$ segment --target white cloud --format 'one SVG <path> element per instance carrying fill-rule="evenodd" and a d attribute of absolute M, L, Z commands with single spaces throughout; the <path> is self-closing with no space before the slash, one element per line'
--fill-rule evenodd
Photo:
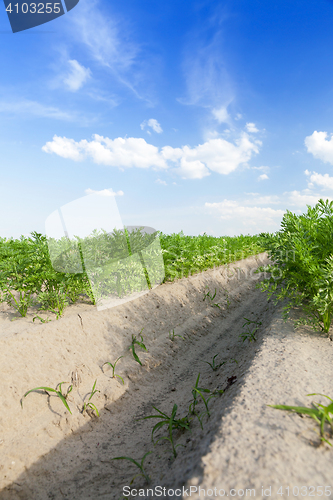
<path fill-rule="evenodd" d="M 259 205 L 257 204 L 261 205 L 282 204 L 282 201 L 280 197 L 276 195 L 268 195 L 260 196 L 259 193 L 244 193 L 246 194 L 255 197 L 255 198 L 247 200 L 245 201 L 248 203 L 252 205 L 254 204 Z"/>
<path fill-rule="evenodd" d="M 306 207 L 304 206 L 309 205 L 313 206 L 317 203 L 319 199 L 323 197 L 322 195 L 311 194 L 310 190 L 303 190 L 303 193 L 299 191 L 295 190 L 294 191 L 285 193 L 283 194 L 287 196 L 287 204 L 293 206 Z M 331 200 L 333 199 L 329 197 L 325 197 L 325 199 L 327 198 Z"/>
<path fill-rule="evenodd" d="M 324 188 L 333 189 L 333 177 L 330 177 L 327 173 L 323 175 L 316 172 L 311 173 L 310 171 L 306 170 L 305 173 L 309 178 L 309 182 L 308 186 L 311 187 L 315 184 Z"/>
<path fill-rule="evenodd" d="M 157 168 L 162 169 L 173 168 L 182 178 L 191 179 L 200 179 L 210 174 L 210 171 L 226 175 L 237 169 L 240 165 L 245 164 L 251 159 L 252 155 L 259 152 L 260 141 L 251 142 L 247 134 L 243 133 L 239 139 L 234 144 L 221 138 L 210 140 L 193 148 L 186 146 L 179 148 L 174 148 L 170 146 L 165 146 L 160 150 L 156 147 L 148 143 L 142 138 L 117 138 L 113 140 L 96 134 L 91 141 L 83 140 L 77 142 L 70 138 L 54 136 L 52 141 L 46 143 L 42 148 L 45 153 L 54 153 L 62 157 L 78 161 L 90 158 L 96 163 L 114 167 L 125 168 L 135 167 L 140 168 Z"/>
<path fill-rule="evenodd" d="M 201 179 L 211 174 L 202 161 L 194 160 L 188 161 L 186 157 L 182 157 L 180 163 L 180 167 L 175 170 L 183 179 Z"/>
<path fill-rule="evenodd" d="M 224 201 L 216 203 L 205 203 L 205 207 L 214 215 L 216 215 L 223 220 L 232 220 L 236 225 L 240 222 L 246 227 L 251 226 L 255 229 L 256 228 L 266 227 L 271 228 L 278 229 L 279 224 L 285 212 L 284 210 L 276 210 L 269 207 L 261 207 L 244 205 L 234 200 L 225 199 Z"/>
<path fill-rule="evenodd" d="M 91 72 L 89 68 L 86 68 L 79 63 L 75 60 L 69 60 L 68 63 L 70 67 L 69 72 L 65 78 L 64 78 L 63 82 L 67 87 L 70 91 L 74 92 L 80 89 L 84 84 L 91 76 Z"/>
<path fill-rule="evenodd" d="M 246 123 L 246 128 L 249 133 L 255 133 L 259 132 L 259 129 L 257 129 L 254 123 L 248 122 L 250 123 Z"/>
<path fill-rule="evenodd" d="M 143 131 L 147 126 L 152 128 L 156 133 L 162 133 L 163 131 L 161 126 L 157 120 L 152 118 L 147 121 L 146 120 L 142 122 L 140 126 Z M 150 135 L 150 131 L 146 131 L 149 133 Z"/>
<path fill-rule="evenodd" d="M 237 113 L 235 117 L 236 122 L 237 121 L 243 118 L 242 114 L 238 113 Z"/>
<path fill-rule="evenodd" d="M 251 158 L 253 154 L 257 154 L 259 151 L 259 144 L 250 141 L 247 134 L 243 133 L 239 139 L 235 141 L 236 145 L 221 138 L 208 140 L 204 143 L 193 148 L 186 146 L 180 149 L 176 148 L 174 151 L 179 153 L 187 162 L 192 161 L 198 161 L 203 163 L 210 170 L 222 174 L 228 174 L 235 170 L 239 165 L 247 163 Z M 204 170 L 200 167 L 201 173 Z M 164 149 L 162 147 L 162 155 Z"/>
<path fill-rule="evenodd" d="M 76 161 L 84 160 L 84 155 L 80 149 L 79 144 L 73 140 L 75 139 L 62 138 L 55 135 L 52 142 L 47 142 L 42 148 L 43 151 L 47 153 L 53 153 L 64 158 L 69 159 Z"/>
<path fill-rule="evenodd" d="M 312 154 L 314 157 L 319 159 L 326 163 L 329 163 L 333 165 L 333 134 L 328 141 L 327 138 L 328 136 L 327 132 L 320 132 L 314 131 L 312 135 L 306 137 L 304 142 L 308 152 Z"/>
<path fill-rule="evenodd" d="M 166 181 L 159 179 L 158 178 L 155 182 L 158 184 L 167 186 L 167 185 Z"/>
<path fill-rule="evenodd" d="M 269 179 L 268 175 L 266 174 L 261 174 L 258 178 L 259 182 L 260 181 Z"/>
<path fill-rule="evenodd" d="M 214 117 L 218 122 L 219 123 L 227 123 L 227 125 L 230 121 L 230 117 L 227 110 L 227 107 L 222 106 L 221 108 L 217 109 L 213 108 L 212 113 Z"/>
<path fill-rule="evenodd" d="M 85 190 L 85 192 L 87 195 L 92 194 L 97 194 L 101 196 L 108 196 L 106 197 L 113 196 L 123 196 L 124 194 L 124 192 L 120 190 L 116 192 L 115 192 L 111 189 L 106 189 L 98 191 L 89 188 Z"/>

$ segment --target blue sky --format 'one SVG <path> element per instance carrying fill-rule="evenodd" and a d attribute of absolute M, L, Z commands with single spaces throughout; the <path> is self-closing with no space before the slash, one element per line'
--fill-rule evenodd
<path fill-rule="evenodd" d="M 301 213 L 321 197 L 333 199 L 333 48 L 333 0 L 260 0 L 188 1 L 124 0 L 117 2 L 102 0 L 80 0 L 79 4 L 67 14 L 47 24 L 12 35 L 4 6 L 0 10 L 1 69 L 0 84 L 0 149 L 1 153 L 0 202 L 0 236 L 14 237 L 34 231 L 45 232 L 45 220 L 57 208 L 95 191 L 115 197 L 123 223 L 127 225 L 145 225 L 170 233 L 182 230 L 187 234 L 235 235 L 278 230 L 285 210 Z"/>

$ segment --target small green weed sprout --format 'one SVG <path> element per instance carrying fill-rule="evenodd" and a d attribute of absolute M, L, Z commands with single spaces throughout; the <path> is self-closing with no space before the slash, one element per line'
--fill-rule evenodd
<path fill-rule="evenodd" d="M 216 371 L 227 362 L 225 361 L 219 364 L 215 364 L 215 359 L 218 355 L 217 353 L 213 358 L 212 363 L 211 363 L 207 361 L 203 361 L 211 367 L 213 371 Z"/>
<path fill-rule="evenodd" d="M 124 356 L 119 356 L 116 361 L 115 361 L 113 365 L 111 362 L 105 362 L 102 366 L 102 371 L 105 364 L 108 364 L 112 369 L 112 378 L 118 377 L 123 383 L 124 385 L 124 381 L 123 379 L 120 375 L 116 374 L 115 373 L 115 369 L 117 362 Z"/>
<path fill-rule="evenodd" d="M 255 341 L 257 340 L 255 334 L 259 328 L 259 326 L 263 323 L 248 319 L 244 317 L 245 318 L 242 318 L 246 320 L 244 324 L 243 325 L 243 329 L 246 325 L 247 331 L 239 335 L 240 339 L 241 337 L 244 343 L 245 340 L 249 340 L 249 342 Z M 254 323 L 255 327 L 251 332 L 249 325 Z"/>
<path fill-rule="evenodd" d="M 229 299 L 229 295 L 227 291 L 225 289 L 224 293 L 226 297 L 227 307 L 228 310 L 231 304 L 230 300 Z"/>
<path fill-rule="evenodd" d="M 143 338 L 141 332 L 143 331 L 143 327 L 139 334 L 140 338 L 141 336 L 141 341 L 138 340 L 135 335 L 132 334 L 132 341 L 130 346 L 130 350 L 132 350 L 132 353 L 135 360 L 136 361 L 142 366 L 142 363 L 137 355 L 135 351 L 135 345 L 137 345 L 143 349 L 147 352 L 147 349 L 143 341 Z"/>
<path fill-rule="evenodd" d="M 140 463 L 132 458 L 128 457 L 116 457 L 111 460 L 127 460 L 131 462 L 137 466 L 141 472 L 133 477 L 130 483 L 131 484 L 132 484 L 136 477 L 141 476 L 145 479 L 148 484 L 150 481 L 150 479 L 146 472 L 145 472 L 143 464 L 147 456 L 153 452 L 149 451 L 142 458 Z"/>
<path fill-rule="evenodd" d="M 315 403 L 311 402 L 313 407 L 314 408 L 283 405 L 266 405 L 268 406 L 277 409 L 289 411 L 302 415 L 303 414 L 308 416 L 312 418 L 319 424 L 320 428 L 320 437 L 322 442 L 325 442 L 331 446 L 333 445 L 329 440 L 325 438 L 325 425 L 326 421 L 330 425 L 332 436 L 333 434 L 333 401 L 330 397 L 323 394 L 313 393 L 306 396 L 316 396 L 314 395 L 322 396 L 330 400 L 331 402 L 329 405 L 325 406 L 323 404 Z"/>
<path fill-rule="evenodd" d="M 33 319 L 33 323 L 36 319 L 39 319 L 42 323 L 46 323 L 51 321 L 52 320 L 47 317 L 47 319 L 44 319 L 39 316 L 35 316 Z"/>
<path fill-rule="evenodd" d="M 217 389 L 213 391 L 204 388 L 198 387 L 200 376 L 199 372 L 195 385 L 192 389 L 192 393 L 193 399 L 189 407 L 189 414 L 192 414 L 198 418 L 201 427 L 203 430 L 202 418 L 206 415 L 210 416 L 208 405 L 209 400 L 213 397 L 223 394 L 224 390 L 219 390 Z M 204 403 L 206 410 L 200 414 L 196 409 L 196 407 L 199 402 L 197 398 L 198 394 Z M 209 396 L 205 397 L 202 393 L 205 393 Z"/>
<path fill-rule="evenodd" d="M 192 392 L 193 400 L 190 405 L 189 408 L 189 413 L 195 415 L 196 413 L 195 408 L 196 410 L 196 405 L 198 404 L 197 395 L 198 395 L 198 391 L 205 392 L 211 392 L 207 389 L 201 388 L 198 387 L 200 377 L 200 373 L 199 372 L 196 382 L 195 387 L 193 387 Z"/>
<path fill-rule="evenodd" d="M 203 301 L 205 301 L 207 297 L 211 300 L 213 306 L 220 308 L 221 308 L 219 304 L 217 303 L 213 303 L 213 301 L 215 297 L 217 292 L 216 291 L 216 287 L 215 290 L 214 295 L 211 295 L 210 291 L 209 291 L 205 293 L 204 292 L 204 296 Z"/>
<path fill-rule="evenodd" d="M 62 384 L 69 383 L 67 382 L 62 382 L 57 385 L 55 389 L 54 389 L 47 387 L 42 386 L 30 390 L 25 393 L 20 402 L 21 402 L 21 406 L 23 409 L 23 398 L 24 398 L 30 393 L 34 391 L 43 390 L 49 396 L 50 396 L 49 392 L 52 392 L 56 394 L 61 400 L 68 411 L 72 414 L 67 402 L 67 398 L 69 394 L 72 390 L 74 385 L 70 385 L 65 394 L 62 391 L 62 387 L 61 389 Z M 59 387 L 59 390 L 56 389 Z"/>
<path fill-rule="evenodd" d="M 171 444 L 174 457 L 178 457 L 177 456 L 176 448 L 182 445 L 179 444 L 175 446 L 173 439 L 173 430 L 178 429 L 183 429 L 190 430 L 189 426 L 190 422 L 188 416 L 188 415 L 180 419 L 176 419 L 177 408 L 178 410 L 177 404 L 174 404 L 172 411 L 171 416 L 169 416 L 165 413 L 164 413 L 154 406 L 153 407 L 159 414 L 155 415 L 151 415 L 137 420 L 141 420 L 153 418 L 157 418 L 161 420 L 153 427 L 152 434 L 152 440 L 155 445 L 162 440 L 168 440 Z M 168 426 L 169 435 L 160 438 L 154 443 L 154 433 L 158 430 L 164 426 L 164 424 Z"/>
<path fill-rule="evenodd" d="M 86 401 L 84 404 L 83 411 L 84 412 L 86 411 L 88 407 L 96 412 L 96 414 L 98 417 L 100 416 L 98 410 L 95 405 L 91 402 L 90 401 L 96 392 L 100 392 L 100 391 L 95 389 L 97 381 L 97 379 L 96 379 L 92 388 L 92 391 L 90 392 L 90 396 L 87 403 Z"/>
<path fill-rule="evenodd" d="M 180 335 L 174 333 L 174 328 L 171 334 L 171 331 L 169 331 L 169 339 L 172 341 L 174 341 L 175 337 L 179 337 L 183 339 L 184 340 L 186 339 Z"/>

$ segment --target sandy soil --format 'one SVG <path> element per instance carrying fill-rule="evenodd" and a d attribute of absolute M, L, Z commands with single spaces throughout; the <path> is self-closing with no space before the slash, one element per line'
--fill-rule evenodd
<path fill-rule="evenodd" d="M 265 295 L 254 287 L 259 279 L 252 271 L 267 260 L 263 255 L 168 284 L 164 284 L 142 297 L 119 307 L 98 312 L 94 307 L 83 304 L 69 308 L 60 320 L 44 324 L 32 323 L 33 315 L 13 321 L 13 313 L 5 307 L 0 315 L 0 359 L 1 387 L 0 432 L 0 500 L 89 499 L 123 499 L 123 486 L 128 486 L 139 470 L 127 460 L 111 460 L 119 455 L 140 459 L 147 451 L 153 451 L 145 460 L 145 469 L 151 479 L 149 486 L 138 476 L 133 483 L 139 498 L 189 498 L 221 498 L 223 494 L 237 498 L 250 497 L 280 499 L 288 496 L 308 498 L 319 497 L 323 486 L 323 498 L 333 498 L 333 448 L 321 444 L 314 421 L 267 407 L 267 404 L 310 405 L 306 394 L 316 392 L 332 396 L 333 342 L 307 328 L 294 331 L 292 321 L 281 321 L 281 309 L 268 302 Z M 191 431 L 174 431 L 178 456 L 174 459 L 169 441 L 160 441 L 155 447 L 151 440 L 151 431 L 157 419 L 137 420 L 155 413 L 154 406 L 170 415 L 174 404 L 178 405 L 177 417 L 185 416 L 192 398 L 191 392 L 199 373 L 201 387 L 226 391 L 209 402 L 210 416 L 203 416 L 203 431 L 197 419 L 192 422 Z M 74 390 L 67 396 L 72 416 L 57 397 L 35 392 L 27 395 L 21 408 L 20 399 L 27 390 L 43 385 L 53 387 L 61 381 L 74 382 Z M 239 337 L 245 317 L 261 323 L 256 342 L 242 341 Z M 142 367 L 134 360 L 129 348 L 133 334 L 137 336 L 142 328 L 147 352 L 137 348 Z M 91 400 L 101 412 L 98 419 L 93 412 L 81 413 L 95 380 L 98 391 Z M 124 378 L 124 386 L 105 365 L 104 374 L 101 365 L 107 361 L 113 362 L 122 355 L 115 372 Z M 211 362 L 215 353 L 217 362 L 225 364 L 214 372 L 204 361 Z M 202 298 L 208 290 L 213 294 L 216 288 L 217 293 L 213 302 Z M 151 494 L 156 486 L 166 488 L 165 495 Z M 168 331 L 173 330 L 180 337 L 170 340 Z M 156 433 L 156 438 L 167 434 L 164 428 Z"/>

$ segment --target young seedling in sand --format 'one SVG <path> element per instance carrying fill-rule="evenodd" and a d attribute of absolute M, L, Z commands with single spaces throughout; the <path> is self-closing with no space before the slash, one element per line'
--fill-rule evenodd
<path fill-rule="evenodd" d="M 227 291 L 223 292 L 225 293 L 227 305 L 227 308 L 228 310 L 231 304 L 231 303 L 229 299 L 229 295 Z"/>
<path fill-rule="evenodd" d="M 131 484 L 132 484 L 135 478 L 139 476 L 143 476 L 147 483 L 151 482 L 149 477 L 145 471 L 143 466 L 145 459 L 148 455 L 152 453 L 151 451 L 148 451 L 142 458 L 140 463 L 132 458 L 128 457 L 116 457 L 111 460 L 127 460 L 131 462 L 137 466 L 140 470 L 141 472 L 133 477 L 130 483 Z"/>
<path fill-rule="evenodd" d="M 207 414 L 210 418 L 210 413 L 208 407 L 208 403 L 211 398 L 223 394 L 224 390 L 220 390 L 216 389 L 217 390 L 212 391 L 208 389 L 198 387 L 200 376 L 199 372 L 196 382 L 195 386 L 192 390 L 193 400 L 189 407 L 189 414 L 194 414 L 198 419 L 201 427 L 203 430 L 202 420 L 203 416 Z M 196 405 L 199 403 L 197 398 L 198 394 L 199 394 L 204 403 L 206 410 L 201 413 L 196 412 Z M 203 393 L 210 394 L 206 399 L 203 394 Z"/>
<path fill-rule="evenodd" d="M 45 386 L 35 388 L 30 390 L 25 393 L 21 400 L 21 406 L 23 409 L 23 398 L 24 398 L 30 393 L 34 391 L 43 390 L 49 396 L 50 396 L 49 392 L 52 392 L 56 394 L 61 400 L 68 411 L 72 414 L 67 402 L 67 398 L 70 392 L 72 391 L 73 387 L 74 386 L 70 385 L 66 393 L 62 393 L 62 387 L 61 389 L 62 384 L 67 383 L 69 382 L 62 382 L 57 385 L 55 389 L 54 389 L 47 387 L 43 387 Z M 59 390 L 56 389 L 59 387 Z"/>
<path fill-rule="evenodd" d="M 238 336 L 241 338 L 242 338 L 243 342 L 248 339 L 249 341 L 250 342 L 255 341 L 257 340 L 255 334 L 259 327 L 259 326 L 263 323 L 248 319 L 244 317 L 243 319 L 247 320 L 246 321 L 243 325 L 243 329 L 246 325 L 248 329 L 248 331 L 243 333 Z M 249 326 L 250 324 L 254 324 L 256 326 L 255 327 L 251 332 Z"/>
<path fill-rule="evenodd" d="M 112 369 L 112 378 L 118 377 L 123 383 L 124 385 L 124 381 L 123 379 L 120 375 L 116 374 L 115 373 L 115 369 L 117 362 L 124 356 L 119 356 L 116 361 L 115 361 L 113 365 L 111 362 L 105 362 L 102 366 L 102 371 L 105 364 L 108 364 Z"/>
<path fill-rule="evenodd" d="M 217 353 L 213 358 L 212 363 L 205 361 L 203 361 L 211 367 L 213 371 L 216 371 L 227 362 L 225 361 L 217 365 L 216 363 L 215 365 L 215 359 L 218 355 Z"/>
<path fill-rule="evenodd" d="M 160 414 L 156 415 L 151 415 L 138 420 L 148 419 L 153 418 L 157 418 L 161 420 L 153 427 L 152 434 L 152 440 L 155 445 L 162 440 L 168 440 L 171 444 L 173 453 L 175 458 L 177 455 L 176 448 L 182 444 L 179 444 L 175 446 L 173 440 L 173 430 L 178 429 L 183 429 L 190 430 L 188 416 L 178 419 L 175 418 L 177 411 L 177 404 L 174 404 L 171 416 L 169 416 L 161 411 L 157 408 L 153 406 L 153 408 Z M 154 433 L 165 425 L 169 426 L 168 427 L 169 435 L 160 438 L 154 443 Z"/>
<path fill-rule="evenodd" d="M 210 298 L 211 301 L 213 306 L 220 308 L 221 308 L 219 304 L 217 303 L 213 303 L 213 301 L 216 295 L 216 287 L 215 290 L 213 297 L 210 292 L 211 291 L 209 291 L 205 293 L 204 292 L 204 297 L 203 301 L 205 301 L 207 297 Z"/>
<path fill-rule="evenodd" d="M 52 320 L 47 317 L 47 319 L 44 319 L 39 316 L 35 316 L 33 319 L 33 323 L 36 319 L 39 319 L 42 323 L 46 323 L 51 321 Z"/>
<path fill-rule="evenodd" d="M 196 413 L 195 409 L 197 404 L 198 404 L 197 396 L 199 392 L 199 391 L 209 393 L 210 391 L 209 389 L 199 388 L 198 385 L 200 377 L 200 373 L 199 373 L 197 378 L 195 386 L 192 390 L 193 400 L 189 407 L 189 413 L 190 413 L 195 415 Z"/>
<path fill-rule="evenodd" d="M 179 337 L 183 339 L 184 340 L 186 339 L 180 335 L 174 333 L 174 328 L 171 334 L 171 331 L 169 331 L 169 339 L 172 341 L 174 341 L 175 337 Z"/>
<path fill-rule="evenodd" d="M 131 351 L 132 349 L 132 353 L 135 360 L 136 361 L 142 366 L 142 364 L 140 360 L 135 351 L 135 345 L 137 345 L 146 351 L 148 350 L 143 342 L 143 338 L 141 334 L 141 333 L 143 329 L 142 329 L 139 334 L 140 338 L 141 336 L 141 341 L 138 340 L 135 335 L 132 334 L 132 340 L 130 348 Z"/>
<path fill-rule="evenodd" d="M 317 403 L 312 403 L 313 408 L 292 406 L 284 405 L 266 405 L 268 406 L 277 409 L 289 411 L 295 413 L 307 415 L 315 420 L 320 426 L 320 437 L 322 442 L 325 442 L 331 446 L 333 445 L 329 440 L 325 438 L 324 428 L 326 420 L 329 425 L 330 425 L 333 436 L 333 399 L 323 394 L 313 393 L 306 396 L 312 396 L 316 395 L 325 397 L 331 401 L 330 405 L 325 406 L 321 404 Z"/>
<path fill-rule="evenodd" d="M 98 410 L 95 405 L 91 402 L 90 401 L 96 392 L 100 392 L 100 391 L 95 389 L 97 381 L 97 379 L 96 379 L 92 388 L 92 391 L 90 392 L 90 396 L 87 403 L 84 403 L 83 412 L 85 412 L 86 411 L 88 407 L 96 412 L 96 414 L 98 417 L 100 416 Z"/>

